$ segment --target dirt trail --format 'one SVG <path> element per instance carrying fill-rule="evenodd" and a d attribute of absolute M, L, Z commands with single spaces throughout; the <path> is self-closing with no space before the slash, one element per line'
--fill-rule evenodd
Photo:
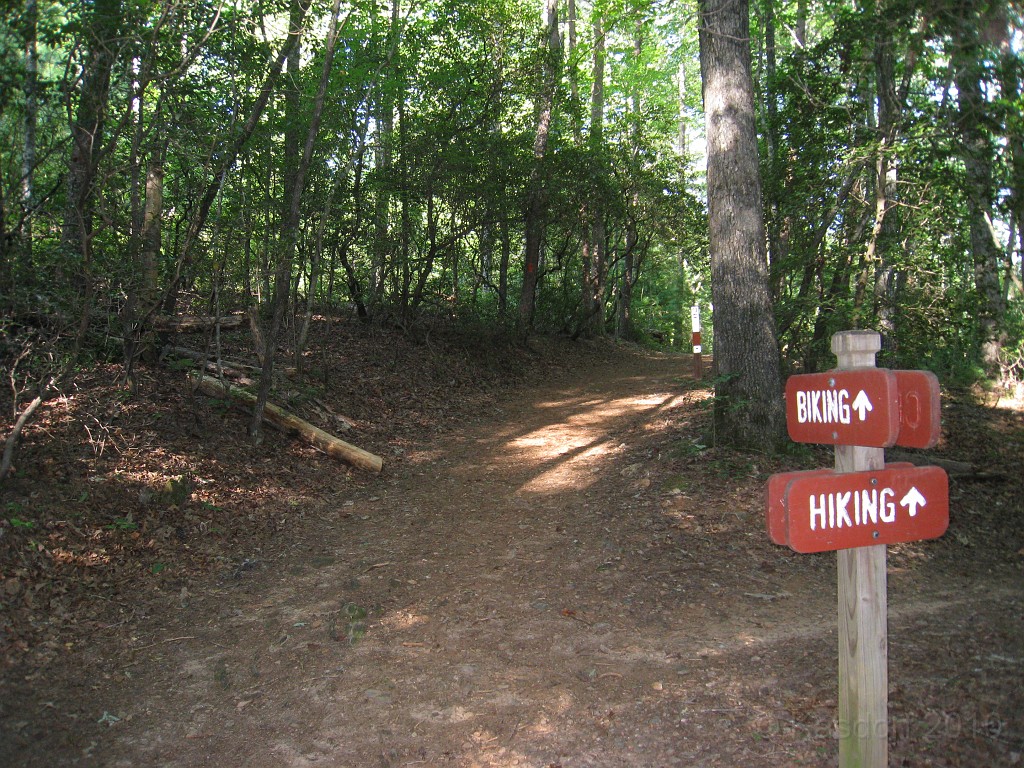
<path fill-rule="evenodd" d="M 132 766 L 685 766 L 834 765 L 835 603 L 833 560 L 788 557 L 769 544 L 758 514 L 762 484 L 756 467 L 741 480 L 722 476 L 717 508 L 693 507 L 699 492 L 675 476 L 681 414 L 697 410 L 705 394 L 687 386 L 680 359 L 648 355 L 629 367 L 599 364 L 582 383 L 557 383 L 510 399 L 431 445 L 410 452 L 356 498 L 329 499 L 307 511 L 306 519 L 278 549 L 256 553 L 218 582 L 183 589 L 121 649 L 100 649 L 83 663 L 76 712 L 54 701 L 46 737 L 17 747 L 16 764 Z M 913 602 L 893 612 L 894 643 L 944 625 L 950 639 L 971 630 L 962 610 L 986 590 L 1013 607 L 1002 620 L 1019 624 L 1022 590 L 988 583 L 964 593 L 965 578 L 928 590 L 916 576 L 896 574 L 894 603 L 913 593 Z M 1009 754 L 1021 715 L 992 710 L 1009 729 L 991 744 L 997 755 Z M 933 681 L 954 676 L 961 661 L 952 651 L 929 667 Z M 922 736 L 918 714 L 907 713 L 907 741 L 915 750 Z M 1005 656 L 1019 673 L 1020 643 Z"/>

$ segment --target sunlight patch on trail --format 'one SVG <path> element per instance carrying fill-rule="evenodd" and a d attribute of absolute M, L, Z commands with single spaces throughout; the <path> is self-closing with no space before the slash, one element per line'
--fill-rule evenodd
<path fill-rule="evenodd" d="M 627 420 L 643 420 L 664 409 L 674 407 L 684 396 L 661 392 L 610 399 L 596 399 L 589 396 L 573 399 L 541 403 L 540 409 L 562 408 L 575 410 L 557 421 L 508 440 L 505 446 L 518 464 L 538 466 L 538 474 L 523 484 L 519 490 L 547 494 L 570 490 L 580 490 L 593 484 L 595 471 L 599 463 L 620 452 L 620 442 L 609 437 L 615 426 Z"/>
<path fill-rule="evenodd" d="M 399 610 L 386 615 L 379 622 L 379 626 L 395 631 L 407 630 L 419 627 L 429 622 L 430 618 L 428 616 L 414 612 L 410 610 Z"/>
<path fill-rule="evenodd" d="M 524 491 L 549 494 L 569 490 L 581 491 L 593 484 L 595 480 L 591 467 L 596 460 L 616 451 L 616 447 L 610 442 L 606 441 L 587 448 L 572 458 L 558 464 L 553 468 L 539 474 L 521 486 L 520 490 Z"/>

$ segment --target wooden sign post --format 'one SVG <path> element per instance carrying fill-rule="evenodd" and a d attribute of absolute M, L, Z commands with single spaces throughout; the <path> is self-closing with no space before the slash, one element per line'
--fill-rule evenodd
<path fill-rule="evenodd" d="M 932 447 L 940 436 L 939 386 L 934 375 L 925 371 L 889 371 L 875 367 L 881 339 L 876 332 L 852 331 L 834 334 L 831 346 L 839 361 L 835 371 L 791 376 L 786 385 L 787 428 L 793 441 L 835 445 L 834 468 L 775 474 L 767 483 L 767 529 L 772 541 L 805 553 L 837 550 L 839 655 L 839 687 L 838 716 L 840 768 L 886 768 L 888 761 L 886 544 L 935 538 L 947 531 L 949 512 L 948 477 L 940 467 L 918 467 L 904 463 L 884 464 L 885 446 Z"/>
<path fill-rule="evenodd" d="M 839 685 L 838 711 L 840 768 L 883 768 L 888 765 L 887 586 L 886 562 L 887 552 L 885 544 L 837 550 L 838 592 Z M 838 359 L 838 370 L 875 367 L 875 355 L 880 349 L 880 336 L 873 332 L 844 332 L 833 335 L 832 348 Z M 836 445 L 835 450 L 835 468 L 839 473 L 882 469 L 884 465 L 884 449 L 850 445 Z"/>

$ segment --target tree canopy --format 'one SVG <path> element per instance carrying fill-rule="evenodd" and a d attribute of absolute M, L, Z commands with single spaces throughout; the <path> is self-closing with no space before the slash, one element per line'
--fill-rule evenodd
<path fill-rule="evenodd" d="M 198 4 L 172 0 L 23 0 L 0 11 L 0 312 L 16 419 L 33 396 L 57 390 L 83 354 L 122 359 L 130 382 L 133 363 L 151 347 L 151 320 L 174 310 L 218 315 L 252 308 L 265 331 L 300 357 L 313 311 L 352 312 L 364 320 L 413 327 L 442 322 L 488 328 L 689 342 L 689 306 L 701 303 L 708 323 L 711 285 L 696 3 L 658 0 L 389 0 L 268 0 Z M 927 0 L 753 0 L 750 39 L 770 297 L 783 371 L 828 368 L 830 334 L 848 328 L 878 328 L 885 336 L 884 364 L 929 368 L 948 378 L 1018 381 L 1024 378 L 1021 248 L 1024 235 L 1024 100 L 1021 87 L 1022 10 L 1019 3 Z"/>

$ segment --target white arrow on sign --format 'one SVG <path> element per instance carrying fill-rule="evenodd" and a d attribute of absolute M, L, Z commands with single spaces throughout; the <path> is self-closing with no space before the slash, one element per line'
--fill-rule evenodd
<path fill-rule="evenodd" d="M 868 396 L 864 390 L 861 390 L 852 403 L 852 409 L 858 412 L 860 422 L 865 421 L 867 412 L 873 411 L 873 407 Z"/>
<path fill-rule="evenodd" d="M 901 506 L 908 507 L 910 516 L 915 517 L 919 506 L 925 506 L 927 502 L 925 498 L 916 487 L 912 487 L 900 502 Z"/>

